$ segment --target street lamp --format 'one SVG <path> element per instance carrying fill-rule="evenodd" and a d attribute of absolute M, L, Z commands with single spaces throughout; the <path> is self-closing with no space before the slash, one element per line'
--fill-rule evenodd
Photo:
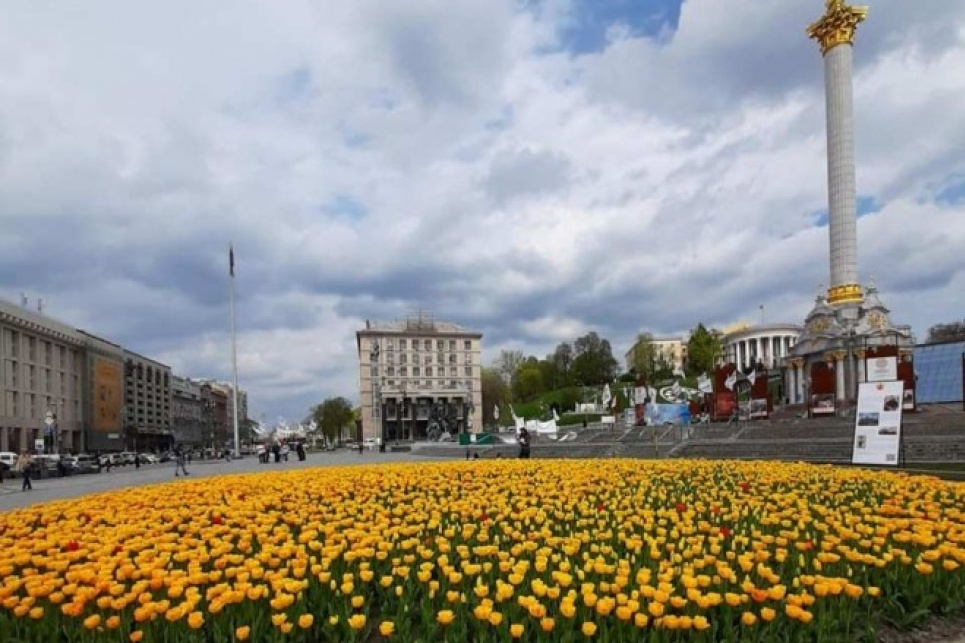
<path fill-rule="evenodd" d="M 406 430 L 405 422 L 407 395 L 407 381 L 403 380 L 401 384 L 402 402 L 402 406 L 400 412 L 400 422 L 402 438 L 406 440 L 405 433 L 405 428 Z M 399 440 L 397 434 L 397 444 Z"/>

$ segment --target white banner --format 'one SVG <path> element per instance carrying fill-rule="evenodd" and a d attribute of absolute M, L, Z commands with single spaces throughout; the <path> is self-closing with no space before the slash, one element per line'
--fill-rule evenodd
<path fill-rule="evenodd" d="M 889 357 L 879 357 L 866 359 L 866 381 L 871 382 L 880 382 L 897 380 L 897 357 L 893 356 Z"/>
<path fill-rule="evenodd" d="M 881 382 L 867 382 L 859 384 L 855 431 L 852 459 L 853 464 L 871 464 L 891 466 L 897 466 L 900 448 L 903 386 L 903 381 L 885 381 Z"/>

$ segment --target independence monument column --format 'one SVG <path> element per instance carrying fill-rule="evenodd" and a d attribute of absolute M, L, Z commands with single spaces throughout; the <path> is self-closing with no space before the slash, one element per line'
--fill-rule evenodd
<path fill-rule="evenodd" d="M 858 24 L 866 18 L 868 8 L 845 5 L 844 0 L 826 0 L 826 11 L 818 21 L 808 27 L 806 34 L 820 44 L 825 64 L 830 252 L 830 287 L 828 293 L 828 302 L 833 305 L 860 304 L 863 300 L 862 289 L 858 282 L 856 224 L 856 192 L 852 92 L 852 47 Z"/>

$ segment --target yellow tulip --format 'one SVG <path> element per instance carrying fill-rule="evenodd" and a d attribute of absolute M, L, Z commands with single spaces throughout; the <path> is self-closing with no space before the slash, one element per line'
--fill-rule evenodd
<path fill-rule="evenodd" d="M 587 637 L 591 637 L 594 636 L 597 630 L 597 627 L 595 623 L 588 621 L 582 624 L 581 629 L 582 634 Z"/>
<path fill-rule="evenodd" d="M 519 623 L 515 623 L 510 626 L 510 633 L 512 638 L 516 639 L 521 638 L 524 632 L 524 626 Z"/>

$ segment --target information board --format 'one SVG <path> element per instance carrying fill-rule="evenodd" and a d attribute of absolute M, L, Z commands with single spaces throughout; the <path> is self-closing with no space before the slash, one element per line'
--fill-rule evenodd
<path fill-rule="evenodd" d="M 887 356 L 885 357 L 874 357 L 866 359 L 867 382 L 892 381 L 898 379 L 897 370 L 897 357 L 893 356 Z"/>
<path fill-rule="evenodd" d="M 898 466 L 901 440 L 901 430 L 903 381 L 864 382 L 859 385 L 852 459 L 853 464 L 870 464 L 892 466 Z"/>

